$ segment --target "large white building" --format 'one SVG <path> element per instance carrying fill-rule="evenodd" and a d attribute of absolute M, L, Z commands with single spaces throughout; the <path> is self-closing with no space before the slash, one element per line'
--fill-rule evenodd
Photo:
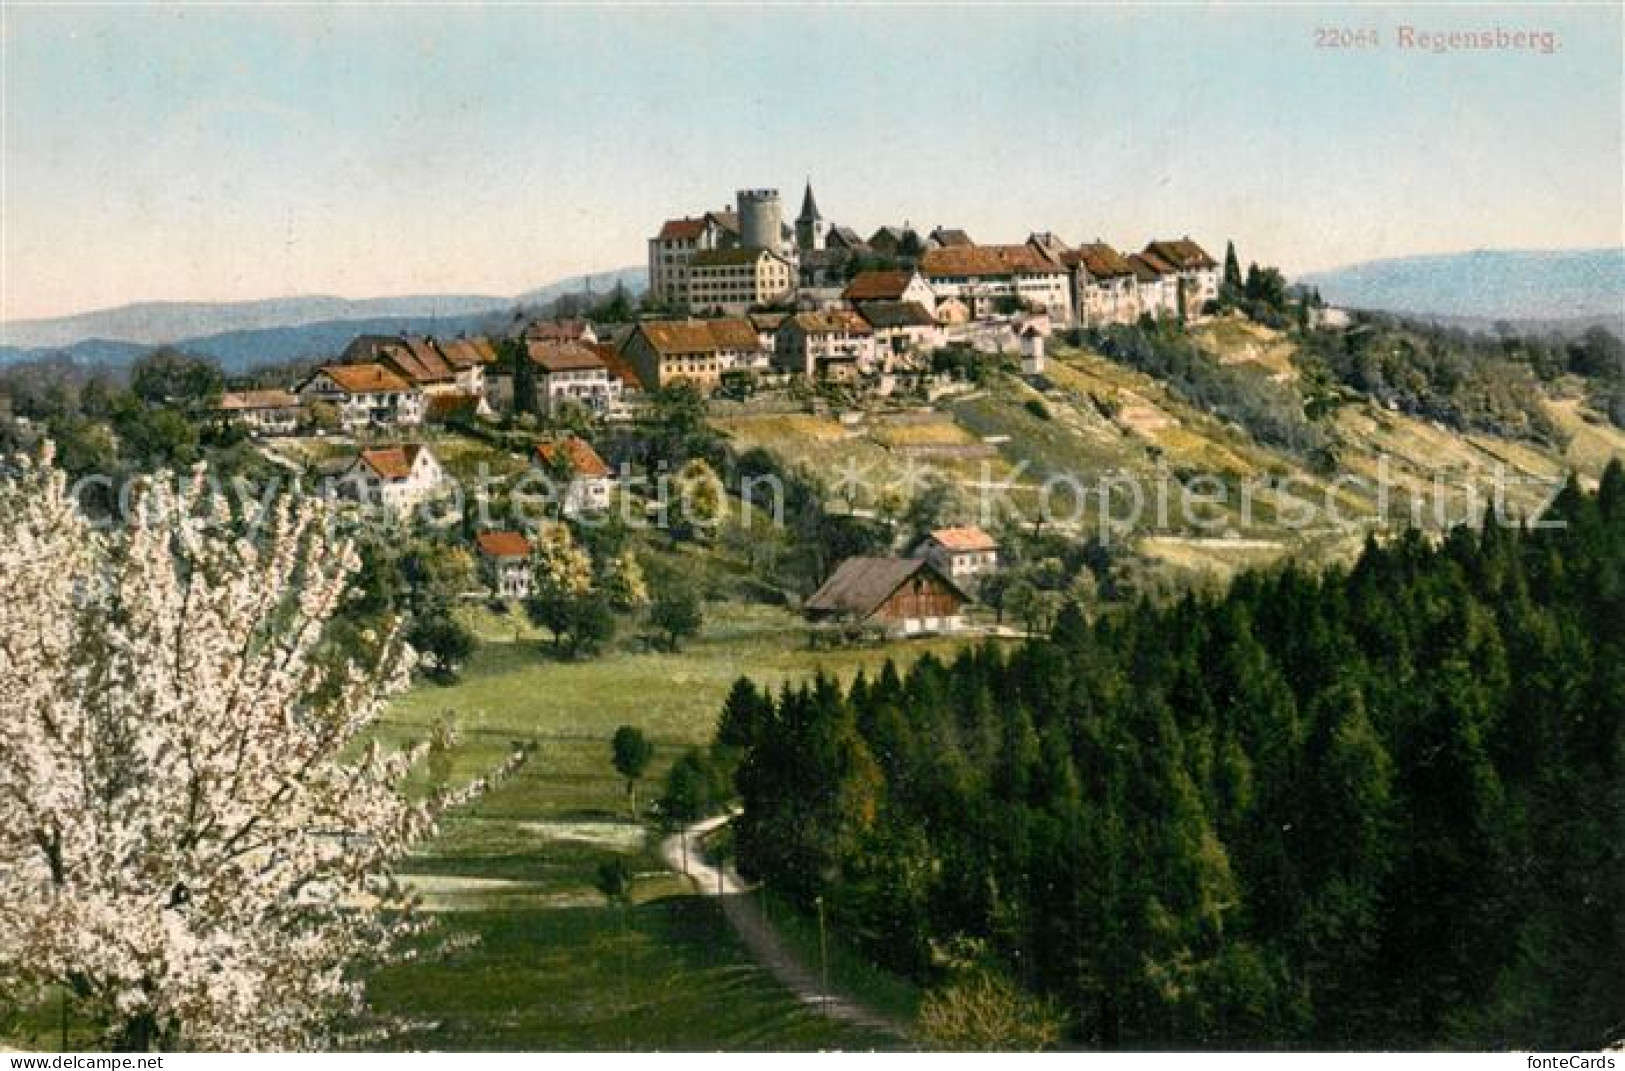
<path fill-rule="evenodd" d="M 785 303 L 794 295 L 796 269 L 781 256 L 763 249 L 743 248 L 700 251 L 688 264 L 688 307 L 696 312 L 729 316 L 738 316 L 758 307 Z"/>
<path fill-rule="evenodd" d="M 1060 323 L 1071 321 L 1071 283 L 1069 270 L 1032 246 L 1024 245 L 954 246 L 924 250 L 918 268 L 940 302 L 956 298 L 969 308 L 973 317 L 979 319 L 1023 309 L 1043 310 Z"/>
<path fill-rule="evenodd" d="M 665 221 L 657 235 L 649 240 L 649 297 L 661 304 L 674 308 L 686 308 L 688 304 L 689 263 L 700 252 L 739 247 L 739 226 L 737 214 L 731 210 L 708 212 L 698 217 L 686 217 Z"/>

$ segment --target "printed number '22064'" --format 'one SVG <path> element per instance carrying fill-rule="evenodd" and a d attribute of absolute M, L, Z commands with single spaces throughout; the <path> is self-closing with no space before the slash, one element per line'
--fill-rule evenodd
<path fill-rule="evenodd" d="M 1374 48 L 1379 46 L 1380 42 L 1377 31 L 1373 29 L 1332 28 L 1324 27 L 1314 30 L 1314 44 L 1316 48 Z"/>

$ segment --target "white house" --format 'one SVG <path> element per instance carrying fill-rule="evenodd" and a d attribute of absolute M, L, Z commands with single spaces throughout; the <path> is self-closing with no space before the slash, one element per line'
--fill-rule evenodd
<path fill-rule="evenodd" d="M 868 301 L 859 306 L 858 312 L 873 330 L 877 354 L 902 355 L 908 353 L 926 353 L 946 345 L 946 332 L 926 307 L 915 301 L 881 301 Z"/>
<path fill-rule="evenodd" d="M 1133 324 L 1139 315 L 1135 267 L 1129 260 L 1108 244 L 1098 241 L 1083 244 L 1062 258 L 1071 267 L 1075 321 L 1081 326 L 1092 327 L 1110 324 Z"/>
<path fill-rule="evenodd" d="M 862 316 L 849 310 L 834 310 L 825 312 L 801 312 L 788 317 L 778 330 L 773 357 L 774 365 L 784 372 L 815 378 L 851 379 L 872 369 L 876 356 L 874 331 Z"/>
<path fill-rule="evenodd" d="M 492 341 L 487 336 L 472 336 L 452 339 L 436 339 L 435 344 L 442 355 L 455 371 L 455 382 L 458 392 L 485 395 L 487 371 L 498 363 L 498 358 Z"/>
<path fill-rule="evenodd" d="M 424 409 L 423 392 L 378 362 L 360 364 L 323 366 L 306 378 L 295 390 L 301 401 L 307 406 L 316 402 L 327 402 L 338 409 L 342 426 L 350 431 L 369 426 L 415 425 L 422 422 Z"/>
<path fill-rule="evenodd" d="M 1173 278 L 1175 293 L 1173 297 L 1176 313 L 1182 312 L 1185 317 L 1194 318 L 1201 315 L 1207 303 L 1217 300 L 1220 280 L 1219 264 L 1196 243 L 1186 237 L 1178 240 L 1160 240 L 1150 242 L 1140 256 L 1154 265 L 1164 276 Z"/>
<path fill-rule="evenodd" d="M 923 276 L 916 270 L 871 270 L 859 272 L 851 280 L 840 296 L 854 307 L 861 307 L 864 303 L 876 301 L 917 303 L 935 316 L 937 295 Z"/>
<path fill-rule="evenodd" d="M 1131 254 L 1127 259 L 1135 271 L 1136 319 L 1143 315 L 1153 319 L 1178 316 L 1178 280 L 1176 275 L 1168 273 L 1164 266 L 1151 259 L 1138 254 Z"/>
<path fill-rule="evenodd" d="M 240 424 L 252 434 L 292 434 L 297 428 L 302 415 L 300 399 L 288 390 L 269 389 L 223 393 L 215 410 L 225 419 Z"/>
<path fill-rule="evenodd" d="M 536 370 L 537 398 L 545 413 L 553 413 L 562 402 L 575 402 L 594 414 L 605 415 L 619 407 L 623 386 L 622 380 L 614 374 L 596 352 L 584 343 L 532 341 L 526 344 L 528 356 Z"/>
<path fill-rule="evenodd" d="M 379 505 L 396 514 L 408 512 L 434 495 L 446 478 L 443 468 L 427 446 L 420 444 L 402 444 L 363 450 L 341 477 L 342 485 L 347 494 L 366 505 Z"/>
<path fill-rule="evenodd" d="M 915 548 L 913 556 L 930 562 L 947 577 L 962 587 L 972 586 L 982 577 L 997 570 L 999 564 L 998 547 L 993 537 L 978 526 L 958 526 L 932 530 Z"/>
<path fill-rule="evenodd" d="M 602 512 L 609 509 L 615 480 L 611 469 L 591 445 L 575 436 L 562 440 L 538 444 L 533 452 L 532 465 L 549 481 L 567 473 L 569 481 L 559 501 L 564 515 L 575 516 L 584 513 Z"/>
<path fill-rule="evenodd" d="M 495 597 L 506 599 L 527 599 L 532 592 L 531 543 L 522 533 L 510 531 L 486 531 L 475 536 L 481 571 L 488 588 Z"/>
<path fill-rule="evenodd" d="M 1039 376 L 1045 372 L 1046 352 L 1046 339 L 1051 335 L 1051 328 L 1047 316 L 1041 314 L 1016 318 L 1011 325 L 1019 342 L 1022 375 Z"/>

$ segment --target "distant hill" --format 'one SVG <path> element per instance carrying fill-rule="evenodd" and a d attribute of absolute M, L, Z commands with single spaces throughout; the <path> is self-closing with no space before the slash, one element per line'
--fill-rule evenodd
<path fill-rule="evenodd" d="M 150 345 L 174 344 L 183 340 L 226 333 L 336 321 L 402 317 L 456 316 L 492 311 L 512 305 L 511 298 L 473 295 L 436 295 L 355 300 L 319 295 L 223 303 L 140 303 L 53 319 L 11 321 L 0 325 L 0 345 L 24 349 L 60 348 L 93 338 Z"/>
<path fill-rule="evenodd" d="M 553 282 L 511 297 L 476 295 L 432 295 L 354 300 L 327 296 L 309 296 L 226 303 L 141 303 L 54 319 L 14 321 L 0 325 L 0 365 L 63 352 L 79 362 L 125 366 L 156 345 L 172 345 L 189 352 L 216 357 L 228 372 L 295 359 L 337 354 L 359 333 L 432 333 L 446 335 L 500 330 L 518 309 L 542 311 L 559 298 L 586 292 L 607 296 L 620 281 L 635 294 L 642 291 L 645 268 L 633 267 Z"/>
<path fill-rule="evenodd" d="M 253 367 L 301 359 L 336 356 L 361 334 L 432 334 L 444 337 L 486 331 L 493 317 L 499 322 L 507 321 L 502 312 L 449 317 L 392 317 L 334 320 L 296 326 L 232 332 L 183 340 L 178 345 L 187 352 L 214 357 L 227 373 L 243 371 Z"/>
<path fill-rule="evenodd" d="M 1625 249 L 1514 251 L 1495 250 L 1372 261 L 1303 276 L 1298 282 L 1318 288 L 1326 301 L 1339 306 L 1405 313 L 1424 317 L 1487 322 L 1617 320 L 1625 308 Z"/>
<path fill-rule="evenodd" d="M 516 295 L 511 303 L 527 307 L 534 307 L 548 304 L 562 296 L 583 293 L 589 290 L 600 296 L 606 296 L 612 293 L 618 283 L 623 284 L 635 295 L 640 293 L 646 288 L 647 268 L 643 266 L 632 266 L 605 272 L 575 277 L 559 281 Z"/>
<path fill-rule="evenodd" d="M 0 345 L 0 366 L 49 356 L 56 353 L 62 353 L 80 364 L 94 364 L 112 367 L 123 367 L 132 363 L 152 347 L 141 344 L 94 338 L 59 347 L 24 348 Z"/>

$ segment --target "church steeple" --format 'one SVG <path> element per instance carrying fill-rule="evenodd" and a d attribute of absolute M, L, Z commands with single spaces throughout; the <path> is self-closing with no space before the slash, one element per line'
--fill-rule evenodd
<path fill-rule="evenodd" d="M 820 214 L 813 193 L 809 176 L 806 184 L 802 207 L 795 223 L 797 246 L 803 253 L 825 250 L 830 225 Z"/>
<path fill-rule="evenodd" d="M 810 175 L 806 183 L 803 202 L 797 222 L 813 222 L 823 220 L 818 210 L 810 182 Z"/>

